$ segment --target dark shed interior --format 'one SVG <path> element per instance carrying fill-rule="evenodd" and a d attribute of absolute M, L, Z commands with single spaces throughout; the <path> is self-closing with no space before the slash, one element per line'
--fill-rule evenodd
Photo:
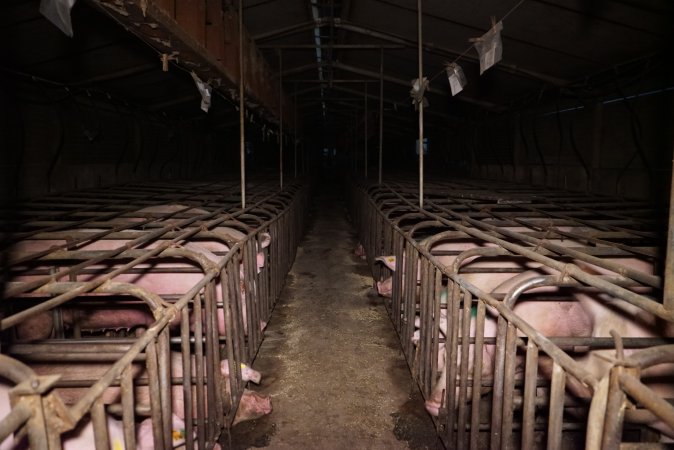
<path fill-rule="evenodd" d="M 672 146 L 672 5 L 667 1 L 530 1 L 520 2 L 423 2 L 423 73 L 430 81 L 423 126 L 430 145 L 425 169 L 438 175 L 466 175 L 663 201 L 667 192 Z M 24 196 L 145 179 L 197 178 L 224 172 L 238 173 L 237 3 L 227 1 L 210 3 L 150 2 L 145 18 L 138 2 L 81 1 L 72 8 L 72 38 L 39 14 L 39 1 L 8 1 L 2 4 L 2 119 L 4 192 Z M 336 153 L 341 173 L 349 169 L 363 171 L 365 142 L 368 147 L 368 175 L 376 175 L 379 145 L 379 116 L 383 109 L 383 173 L 396 173 L 414 167 L 418 120 L 408 91 L 418 72 L 417 5 L 408 1 L 243 1 L 244 38 L 251 51 L 244 58 L 249 78 L 245 119 L 251 171 L 275 170 L 278 165 L 279 83 L 284 95 L 285 168 L 294 175 L 294 143 L 306 161 L 316 164 L 326 148 Z M 478 54 L 469 41 L 488 31 L 492 18 L 503 21 L 503 60 L 480 76 Z M 468 82 L 463 92 L 451 97 L 444 65 L 453 61 L 461 66 Z M 191 72 L 214 86 L 211 110 L 203 112 Z M 162 54 L 169 58 L 167 70 L 162 71 Z M 379 83 L 381 63 L 383 67 L 383 88 Z"/>
<path fill-rule="evenodd" d="M 119 447 L 108 424 L 112 448 L 167 448 L 250 448 L 543 448 L 619 448 L 622 442 L 670 443 L 674 436 L 674 402 L 671 398 L 650 411 L 621 377 L 646 363 L 629 352 L 661 345 L 674 368 L 674 268 L 671 200 L 674 141 L 674 1 L 662 0 L 3 0 L 0 4 L 0 193 L 3 211 L 0 358 L 53 364 L 59 355 L 76 364 L 83 335 L 116 357 L 88 356 L 109 363 L 129 351 L 129 364 L 147 363 L 140 387 L 160 378 L 161 394 L 145 393 L 152 406 L 137 407 L 129 396 L 115 402 L 92 397 L 75 413 L 58 413 L 58 432 L 23 431 L 32 448 L 59 448 L 56 442 L 84 416 L 91 417 L 99 449 L 109 444 L 100 432 L 112 414 L 121 422 Z M 647 322 L 650 334 L 555 334 L 531 331 L 511 304 L 522 294 L 527 300 L 551 297 L 558 303 L 593 296 L 623 300 L 646 311 L 624 313 Z M 59 307 L 73 299 L 89 308 L 104 297 L 127 299 L 135 295 L 153 309 L 142 332 L 115 325 L 86 336 Z M 196 370 L 179 395 L 195 391 L 194 422 L 184 426 L 181 443 L 171 443 L 171 403 L 184 370 Z M 597 348 L 612 350 L 613 378 L 594 378 L 567 362 Z M 41 303 L 57 306 L 47 336 L 29 340 L 13 329 L 30 315 L 47 312 Z M 201 283 L 155 292 L 139 281 L 146 274 L 197 274 Z M 503 365 L 477 390 L 471 367 L 482 346 Z M 482 292 L 480 274 L 533 274 L 530 286 L 497 284 Z M 599 416 L 618 428 L 593 437 L 584 427 Z M 108 381 L 127 393 L 132 370 L 121 367 Z M 270 375 L 252 395 L 245 371 L 255 368 Z M 458 274 L 465 250 L 490 261 Z M 57 388 L 92 387 L 97 380 L 62 379 Z M 41 379 L 20 395 L 43 395 L 53 386 Z M 508 395 L 479 414 L 477 405 L 493 392 Z M 242 405 L 263 413 L 240 426 Z M 0 450 L 11 432 L 0 409 Z M 18 365 L 0 378 L 19 379 L 29 370 Z M 151 444 L 128 430 L 146 425 Z M 172 373 L 172 356 L 182 351 L 180 374 Z M 332 404 L 330 411 L 304 409 L 304 404 Z M 283 399 L 269 419 L 269 396 Z M 489 327 L 492 314 L 494 331 L 475 331 L 475 320 Z M 674 369 L 660 380 L 673 391 Z M 608 405 L 589 407 L 599 391 Z M 372 372 L 360 368 L 358 358 L 366 358 Z M 617 384 L 629 394 L 618 399 Z M 451 90 L 462 77 L 460 93 Z"/>

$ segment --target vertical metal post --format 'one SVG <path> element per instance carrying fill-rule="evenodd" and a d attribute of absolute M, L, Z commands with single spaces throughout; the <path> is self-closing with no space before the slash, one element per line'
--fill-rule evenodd
<path fill-rule="evenodd" d="M 354 109 L 354 118 L 353 141 L 354 150 L 353 148 L 354 155 L 353 160 L 353 173 L 356 177 L 358 169 L 357 165 L 358 155 L 358 132 L 357 128 L 358 124 L 358 111 Z"/>
<path fill-rule="evenodd" d="M 279 49 L 279 121 L 280 119 L 279 128 L 279 175 L 280 189 L 283 189 L 283 72 L 282 49 Z"/>
<path fill-rule="evenodd" d="M 243 1 L 239 0 L 238 4 L 239 24 L 239 28 L 238 32 L 239 36 L 239 117 L 240 125 L 239 129 L 240 133 L 240 167 L 241 189 L 241 208 L 245 210 L 246 202 L 245 175 L 245 134 L 244 111 L 244 74 L 243 41 Z"/>
<path fill-rule="evenodd" d="M 420 209 L 424 207 L 423 201 L 424 171 L 423 139 L 424 135 L 423 104 L 423 98 L 418 105 L 418 119 L 419 141 L 418 148 L 419 146 L 419 203 Z M 420 89 L 422 85 L 423 75 L 422 22 L 422 0 L 417 0 L 418 14 L 418 80 Z"/>
<path fill-rule="evenodd" d="M 368 173 L 368 112 L 368 84 L 369 83 L 365 82 L 364 101 L 364 177 L 367 181 Z"/>
<path fill-rule="evenodd" d="M 298 145 L 297 124 L 297 83 L 295 83 L 294 107 L 294 135 L 293 133 L 294 139 L 294 177 L 297 178 L 298 169 L 297 164 L 297 149 Z"/>
<path fill-rule="evenodd" d="M 383 147 L 383 59 L 384 55 L 383 46 L 380 49 L 380 76 L 379 99 L 379 149 L 378 172 L 378 184 L 382 184 L 382 169 Z"/>
<path fill-rule="evenodd" d="M 669 206 L 669 217 L 667 239 L 667 243 L 665 267 L 664 274 L 665 273 L 663 306 L 669 310 L 674 310 L 674 160 L 673 162 L 673 166 Z M 673 332 L 674 330 L 674 325 L 669 325 Z"/>

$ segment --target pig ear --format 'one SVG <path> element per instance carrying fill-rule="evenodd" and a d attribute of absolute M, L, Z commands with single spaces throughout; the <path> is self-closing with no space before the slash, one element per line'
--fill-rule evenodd
<path fill-rule="evenodd" d="M 265 248 L 269 246 L 271 242 L 271 237 L 269 233 L 263 232 L 264 233 L 260 233 L 259 238 L 260 236 L 260 242 L 261 248 Z"/>
<path fill-rule="evenodd" d="M 380 256 L 375 258 L 375 261 L 379 261 L 381 262 L 392 271 L 396 271 L 396 256 L 392 255 L 388 256 Z"/>

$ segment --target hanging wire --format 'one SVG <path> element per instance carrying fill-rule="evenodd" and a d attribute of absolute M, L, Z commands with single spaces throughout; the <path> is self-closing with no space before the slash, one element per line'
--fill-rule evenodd
<path fill-rule="evenodd" d="M 501 19 L 494 23 L 502 22 L 521 6 L 526 0 L 520 0 L 517 4 L 510 9 Z M 471 44 L 460 54 L 453 60 L 449 64 L 455 64 L 469 52 L 475 45 Z M 428 79 L 429 83 L 434 80 L 445 72 L 445 68 L 444 68 L 430 78 Z"/>

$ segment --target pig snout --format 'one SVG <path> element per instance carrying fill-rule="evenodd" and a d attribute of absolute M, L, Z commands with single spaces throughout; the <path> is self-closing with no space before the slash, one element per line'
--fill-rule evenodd
<path fill-rule="evenodd" d="M 245 389 L 240 402 L 233 424 L 235 425 L 244 421 L 257 419 L 272 412 L 272 405 L 270 397 L 261 395 L 256 392 L 246 389 Z"/>
<path fill-rule="evenodd" d="M 242 377 L 244 381 L 250 381 L 256 384 L 259 384 L 261 379 L 261 373 L 244 364 L 242 364 Z"/>
<path fill-rule="evenodd" d="M 382 281 L 377 281 L 376 284 L 377 291 L 380 296 L 389 297 L 389 299 L 392 295 L 392 278 L 387 278 L 386 280 Z"/>
<path fill-rule="evenodd" d="M 366 252 L 362 244 L 359 243 L 355 249 L 354 252 L 355 255 L 360 258 L 364 260 L 366 259 Z"/>
<path fill-rule="evenodd" d="M 251 367 L 241 362 L 241 375 L 243 381 L 250 381 L 256 384 L 260 384 L 262 374 Z M 229 377 L 229 366 L 228 359 L 226 359 L 221 361 L 221 374 L 225 377 Z"/>

